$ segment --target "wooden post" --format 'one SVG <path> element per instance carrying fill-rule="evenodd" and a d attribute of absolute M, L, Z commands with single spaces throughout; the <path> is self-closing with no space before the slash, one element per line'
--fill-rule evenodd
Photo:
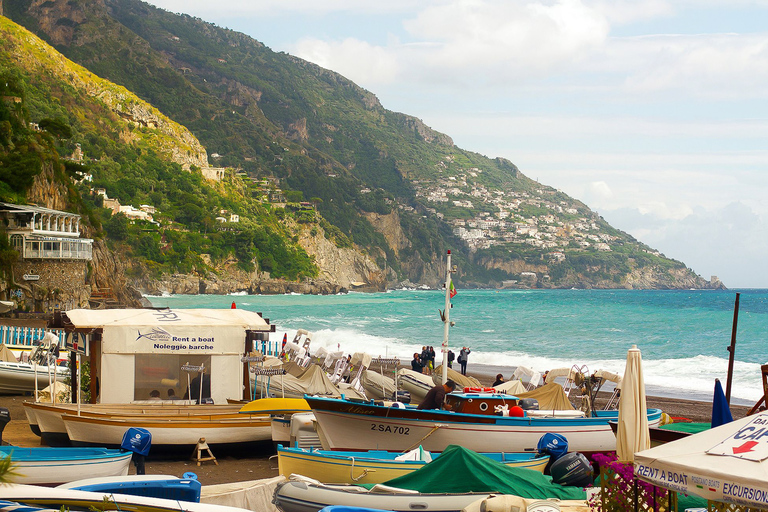
<path fill-rule="evenodd" d="M 734 308 L 731 343 L 728 348 L 729 356 L 729 361 L 727 378 L 726 391 L 725 393 L 727 402 L 730 407 L 730 403 L 732 384 L 732 380 L 734 364 L 736 339 L 739 307 L 740 293 L 736 293 L 736 296 Z"/>

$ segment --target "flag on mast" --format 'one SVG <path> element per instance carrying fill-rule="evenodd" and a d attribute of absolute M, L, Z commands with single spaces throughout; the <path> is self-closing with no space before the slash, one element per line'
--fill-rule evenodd
<path fill-rule="evenodd" d="M 457 294 L 457 292 L 451 279 L 450 283 L 449 292 L 449 297 L 452 298 Z"/>

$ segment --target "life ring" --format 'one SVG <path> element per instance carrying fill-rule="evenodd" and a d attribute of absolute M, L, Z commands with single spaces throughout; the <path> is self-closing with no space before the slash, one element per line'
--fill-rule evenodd
<path fill-rule="evenodd" d="M 495 388 L 491 387 L 464 387 L 463 393 L 468 393 L 499 393 L 498 392 Z"/>

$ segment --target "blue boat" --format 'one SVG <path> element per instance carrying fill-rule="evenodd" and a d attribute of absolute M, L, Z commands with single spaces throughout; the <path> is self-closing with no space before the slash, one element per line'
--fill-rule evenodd
<path fill-rule="evenodd" d="M 83 478 L 127 475 L 133 452 L 116 449 L 98 448 L 74 448 L 30 447 L 0 446 L 0 457 L 10 457 L 12 464 L 12 473 L 9 478 L 13 483 L 45 485 L 56 485 Z"/>

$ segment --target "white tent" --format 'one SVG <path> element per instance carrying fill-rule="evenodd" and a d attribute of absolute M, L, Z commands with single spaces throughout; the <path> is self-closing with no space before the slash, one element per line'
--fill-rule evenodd
<path fill-rule="evenodd" d="M 87 348 L 92 364 L 92 376 L 100 378 L 100 399 L 102 403 L 127 403 L 139 399 L 144 387 L 153 387 L 159 390 L 178 384 L 185 390 L 188 377 L 195 378 L 195 374 L 186 375 L 182 369 L 188 361 L 203 357 L 210 359 L 203 370 L 211 376 L 210 393 L 215 403 L 226 403 L 227 398 L 242 398 L 243 366 L 240 358 L 245 351 L 247 331 L 271 332 L 272 327 L 257 313 L 241 309 L 123 309 L 97 310 L 77 309 L 65 312 L 62 319 L 68 335 L 73 331 L 100 333 L 100 337 L 89 339 Z"/>
<path fill-rule="evenodd" d="M 635 453 L 634 472 L 640 479 L 671 490 L 697 495 L 715 501 L 726 502 L 764 509 L 768 507 L 768 411 L 734 421 L 721 426 L 646 450 Z"/>

